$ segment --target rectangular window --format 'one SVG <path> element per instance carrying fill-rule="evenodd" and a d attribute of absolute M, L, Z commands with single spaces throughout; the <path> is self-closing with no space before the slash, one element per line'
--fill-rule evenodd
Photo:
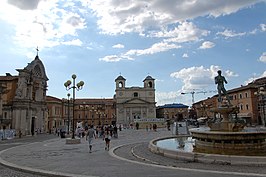
<path fill-rule="evenodd" d="M 6 120 L 7 116 L 7 112 L 4 112 L 4 117 Z"/>

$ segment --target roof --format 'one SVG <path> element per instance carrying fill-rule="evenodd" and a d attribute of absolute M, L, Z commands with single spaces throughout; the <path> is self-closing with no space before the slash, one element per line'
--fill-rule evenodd
<path fill-rule="evenodd" d="M 46 99 L 48 101 L 56 101 L 61 102 L 61 99 L 58 98 L 53 96 L 48 96 L 47 94 Z"/>
<path fill-rule="evenodd" d="M 115 81 L 120 80 L 126 80 L 124 77 L 120 75 L 121 76 L 118 76 L 115 80 Z"/>
<path fill-rule="evenodd" d="M 114 104 L 115 100 L 112 98 L 87 98 L 89 99 L 83 98 L 77 98 L 79 99 L 75 99 L 76 104 L 84 104 L 82 105 L 89 104 Z"/>
<path fill-rule="evenodd" d="M 147 80 L 155 80 L 155 79 L 148 75 L 144 80 L 144 81 Z"/>
<path fill-rule="evenodd" d="M 17 77 L 19 76 L 0 76 L 0 81 L 11 81 L 19 78 Z"/>
<path fill-rule="evenodd" d="M 266 84 L 266 77 L 261 77 L 263 78 L 259 78 L 253 81 L 247 85 L 232 89 L 227 91 L 229 94 L 235 92 L 241 91 L 244 90 L 252 89 L 256 89 L 259 87 L 257 86 L 264 85 Z"/>
<path fill-rule="evenodd" d="M 158 106 L 158 108 L 188 108 L 189 106 L 179 103 L 175 103 L 171 104 L 166 104 L 162 106 Z"/>

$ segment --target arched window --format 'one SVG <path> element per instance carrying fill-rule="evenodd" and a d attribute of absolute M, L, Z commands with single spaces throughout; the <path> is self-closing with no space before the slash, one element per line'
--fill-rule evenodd
<path fill-rule="evenodd" d="M 133 96 L 136 97 L 138 97 L 138 93 L 136 92 L 134 92 Z"/>
<path fill-rule="evenodd" d="M 151 88 L 153 87 L 153 83 L 151 82 L 152 81 L 148 82 L 148 87 Z"/>
<path fill-rule="evenodd" d="M 121 82 L 119 82 L 119 88 L 122 88 L 123 87 L 123 83 Z"/>

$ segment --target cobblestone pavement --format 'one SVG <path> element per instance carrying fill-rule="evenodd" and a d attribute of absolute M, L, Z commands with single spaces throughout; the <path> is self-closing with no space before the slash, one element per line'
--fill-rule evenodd
<path fill-rule="evenodd" d="M 118 139 L 111 139 L 111 145 L 112 149 L 109 152 L 104 150 L 104 141 L 99 138 L 94 141 L 93 152 L 88 154 L 88 148 L 86 140 L 82 139 L 81 144 L 73 145 L 69 145 L 65 144 L 65 139 L 58 138 L 47 140 L 43 142 L 36 142 L 22 145 L 21 142 L 16 142 L 19 146 L 8 150 L 1 154 L 1 158 L 9 162 L 22 167 L 27 167 L 33 170 L 42 170 L 49 171 L 53 173 L 63 173 L 63 176 L 89 176 L 91 175 L 105 177 L 155 177 L 196 177 L 223 177 L 228 176 L 233 177 L 248 177 L 255 176 L 259 177 L 266 176 L 266 171 L 265 167 L 243 166 L 219 164 L 207 164 L 192 162 L 187 162 L 164 157 L 151 153 L 148 149 L 148 142 L 152 139 L 171 135 L 171 132 L 162 129 L 157 132 L 141 130 L 125 130 L 119 133 Z M 15 177 L 22 177 L 27 176 L 42 177 L 42 175 L 30 174 L 15 170 L 0 167 L 0 176 Z"/>
<path fill-rule="evenodd" d="M 42 134 L 37 136 L 31 137 L 33 136 L 24 137 L 20 139 L 12 139 L 8 140 L 0 141 L 0 150 L 2 150 L 17 146 L 22 145 L 33 142 L 42 141 L 49 139 L 57 138 L 57 137 L 53 135 Z M 7 167 L 0 164 L 0 177 L 44 177 L 43 175 L 39 175 L 30 173 L 27 173 L 20 171 L 19 170 Z"/>

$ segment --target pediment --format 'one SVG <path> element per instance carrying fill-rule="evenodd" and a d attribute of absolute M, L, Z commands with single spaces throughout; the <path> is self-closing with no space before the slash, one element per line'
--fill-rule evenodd
<path fill-rule="evenodd" d="M 138 98 L 135 98 L 128 100 L 123 103 L 130 104 L 146 104 L 151 102 L 149 102 Z"/>

